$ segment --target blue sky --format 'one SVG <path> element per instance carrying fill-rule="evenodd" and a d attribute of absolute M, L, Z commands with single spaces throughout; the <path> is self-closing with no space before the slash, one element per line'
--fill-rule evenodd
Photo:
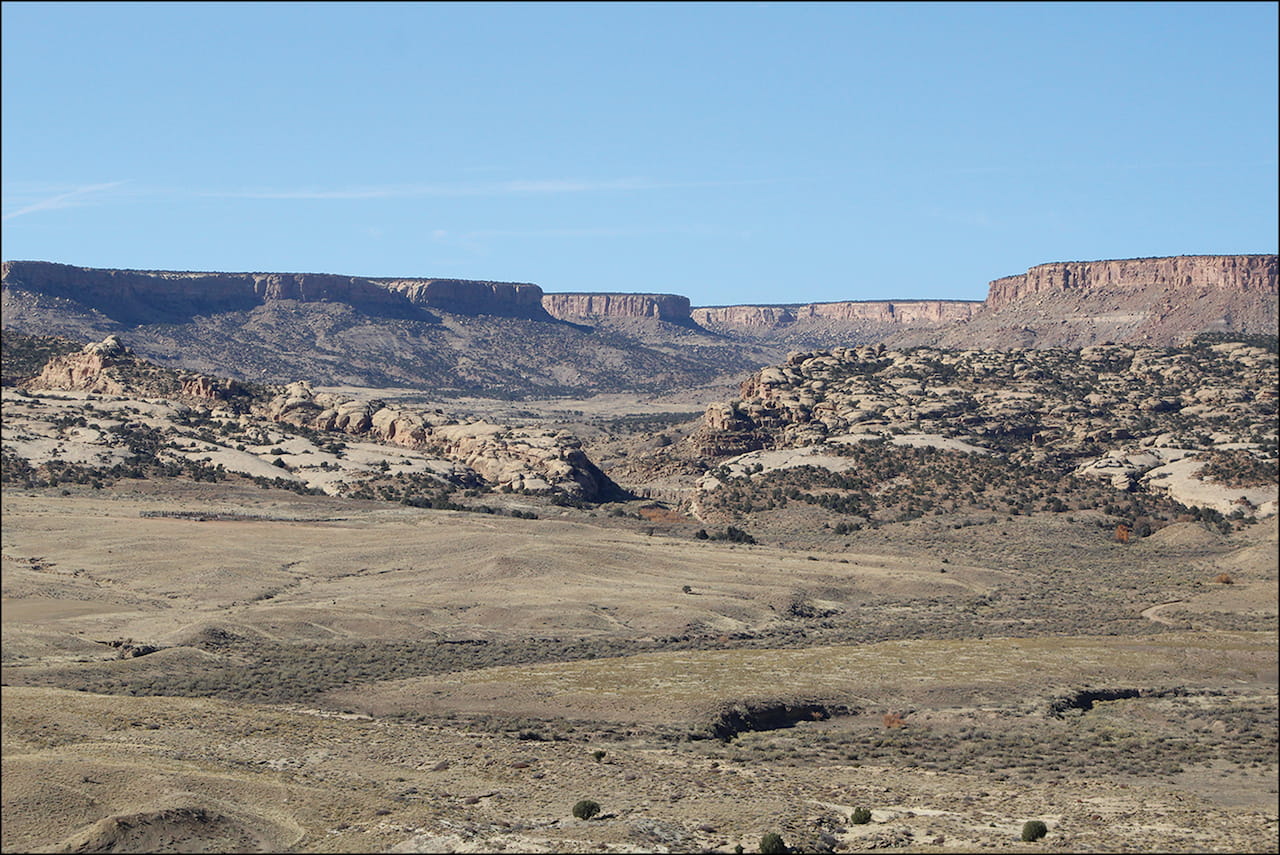
<path fill-rule="evenodd" d="M 988 281 L 1048 261 L 1277 251 L 1277 4 L 767 4 L 78 4 L 3 4 L 2 256 L 105 267 L 453 277 L 535 282 L 548 291 L 651 291 L 687 294 L 696 305 L 898 298 L 982 299 Z"/>

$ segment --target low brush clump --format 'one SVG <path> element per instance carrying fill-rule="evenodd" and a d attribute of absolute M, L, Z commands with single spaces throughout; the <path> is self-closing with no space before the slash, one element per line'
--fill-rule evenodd
<path fill-rule="evenodd" d="M 1021 836 L 1021 840 L 1025 842 L 1034 842 L 1046 836 L 1048 829 L 1044 822 L 1037 820 L 1025 822 L 1022 827 Z"/>
<path fill-rule="evenodd" d="M 759 852 L 763 855 L 781 855 L 788 852 L 789 850 L 782 837 L 773 831 L 762 836 L 759 846 Z"/>

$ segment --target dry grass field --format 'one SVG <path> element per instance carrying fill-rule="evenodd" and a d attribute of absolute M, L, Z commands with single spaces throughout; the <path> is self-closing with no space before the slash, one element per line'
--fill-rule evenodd
<path fill-rule="evenodd" d="M 125 480 L 104 489 L 5 489 L 3 499 L 3 851 L 672 851 L 755 851 L 768 831 L 803 851 L 1274 851 L 1277 847 L 1276 518 L 1227 533 L 1194 522 L 1172 524 L 1133 544 L 1118 545 L 1087 515 L 1035 514 L 964 528 L 921 519 L 848 537 L 804 536 L 783 525 L 758 545 L 696 539 L 678 514 L 620 517 L 569 507 L 535 520 L 416 508 L 223 484 Z M 1020 841 L 1022 823 L 1040 819 L 1050 831 L 1039 843 Z M 602 812 L 588 821 L 571 814 L 579 799 L 597 800 Z M 856 806 L 872 811 L 866 824 L 851 821 Z"/>

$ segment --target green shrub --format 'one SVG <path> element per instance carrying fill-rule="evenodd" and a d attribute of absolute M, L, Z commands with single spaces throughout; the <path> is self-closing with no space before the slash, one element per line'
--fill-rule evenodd
<path fill-rule="evenodd" d="M 860 806 L 854 809 L 851 815 L 850 823 L 859 825 L 869 823 L 872 817 L 871 812 L 868 808 Z"/>
<path fill-rule="evenodd" d="M 777 855 L 788 852 L 788 848 L 780 835 L 773 832 L 768 832 L 762 837 L 759 846 L 759 850 L 762 855 Z"/>
<path fill-rule="evenodd" d="M 1044 822 L 1037 820 L 1034 820 L 1025 822 L 1022 828 L 1021 835 L 1022 841 L 1031 842 L 1038 840 L 1046 836 L 1048 829 Z"/>
<path fill-rule="evenodd" d="M 584 820 L 589 820 L 600 812 L 601 808 L 596 801 L 583 799 L 577 802 L 572 809 L 572 813 L 574 817 Z"/>

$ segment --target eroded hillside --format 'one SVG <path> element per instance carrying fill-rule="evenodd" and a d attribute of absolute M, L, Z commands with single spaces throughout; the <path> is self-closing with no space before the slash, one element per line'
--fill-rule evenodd
<path fill-rule="evenodd" d="M 964 322 L 940 328 L 901 331 L 885 340 L 894 346 L 927 344 L 950 348 L 1056 347 L 1075 348 L 1112 342 L 1140 345 L 1183 345 L 1202 332 L 1276 336 L 1280 315 L 1277 255 L 1183 256 L 1040 264 L 1024 273 L 991 281 L 983 310 Z"/>
<path fill-rule="evenodd" d="M 478 394 L 506 398 L 585 395 L 627 391 L 660 394 L 679 388 L 721 383 L 784 358 L 787 351 L 886 342 L 898 347 L 928 344 L 950 348 L 1077 347 L 1112 341 L 1148 345 L 1181 345 L 1202 332 L 1277 335 L 1277 276 L 1275 255 L 1234 255 L 1053 263 L 990 282 L 987 300 L 866 300 L 691 308 L 689 297 L 672 294 L 546 293 L 535 284 L 407 277 L 388 278 L 299 273 L 238 273 L 94 269 L 34 261 L 4 262 L 3 321 L 5 330 L 97 341 L 108 334 L 124 335 L 141 356 L 163 365 L 250 381 L 429 389 L 440 398 Z"/>
<path fill-rule="evenodd" d="M 316 392 L 304 381 L 276 388 L 161 368 L 142 360 L 114 336 L 51 360 L 21 389 L 5 389 L 4 476 L 7 483 L 31 485 L 65 482 L 101 484 L 125 477 L 176 476 L 215 481 L 234 475 L 267 485 L 333 494 L 380 496 L 411 504 L 447 506 L 451 491 L 465 489 L 565 496 L 573 500 L 610 498 L 617 490 L 585 454 L 576 439 L 560 431 L 526 429 L 386 404 L 380 400 Z"/>
<path fill-rule="evenodd" d="M 713 405 L 679 440 L 603 465 L 620 484 L 683 504 L 705 522 L 763 532 L 775 529 L 809 543 L 815 530 L 845 534 L 907 520 L 936 517 L 946 525 L 991 524 L 1015 514 L 1105 511 L 1101 525 L 1137 529 L 1142 536 L 1180 518 L 1252 519 L 1277 513 L 1277 358 L 1275 352 L 1242 343 L 1206 340 L 1186 348 L 1099 346 L 1079 350 L 973 350 L 841 348 L 792 354 L 786 363 L 761 370 L 742 383 L 738 399 Z"/>
<path fill-rule="evenodd" d="M 38 262 L 4 262 L 3 314 L 5 331 L 99 341 L 108 334 L 122 335 L 139 355 L 160 365 L 250 381 L 285 383 L 303 379 L 316 384 L 429 389 L 439 398 L 473 394 L 510 398 L 636 390 L 654 393 L 723 380 L 777 360 L 782 352 L 775 346 L 727 341 L 689 322 L 687 298 L 681 298 L 684 313 L 647 312 L 616 296 L 609 314 L 559 320 L 542 308 L 543 291 L 533 284 L 433 279 L 348 277 L 323 274 L 250 274 L 104 270 Z M 586 311 L 572 301 L 556 310 Z"/>

